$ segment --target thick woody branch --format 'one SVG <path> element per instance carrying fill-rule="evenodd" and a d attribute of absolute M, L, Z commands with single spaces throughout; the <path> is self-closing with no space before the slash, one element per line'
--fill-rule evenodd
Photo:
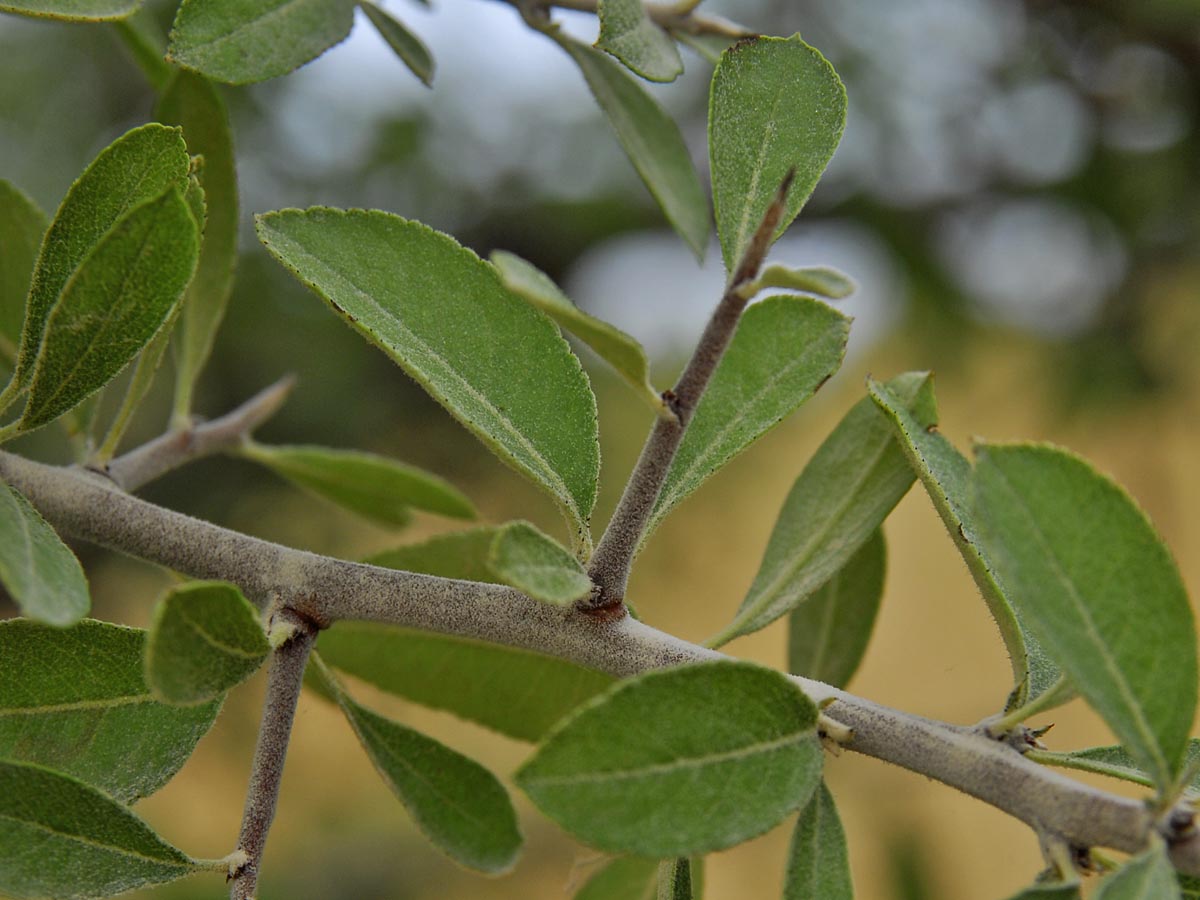
<path fill-rule="evenodd" d="M 236 448 L 260 425 L 272 417 L 283 405 L 295 384 L 294 377 L 288 376 L 260 392 L 232 411 L 217 419 L 192 425 L 184 429 L 171 431 L 111 461 L 105 469 L 107 476 L 122 489 L 132 491 L 191 461 Z"/>
<path fill-rule="evenodd" d="M 103 476 L 83 470 L 51 467 L 0 451 L 0 478 L 21 492 L 58 530 L 202 578 L 221 578 L 238 584 L 261 605 L 279 601 L 319 628 L 341 619 L 378 621 L 539 651 L 620 677 L 662 667 L 725 658 L 722 654 L 685 642 L 625 616 L 610 618 L 541 604 L 507 587 L 421 575 L 332 559 L 263 541 L 161 508 L 124 493 Z M 948 725 L 883 707 L 819 682 L 795 677 L 796 682 L 816 703 L 829 702 L 825 715 L 853 730 L 846 747 L 928 776 L 982 800 L 1048 834 L 1079 847 L 1102 846 L 1128 852 L 1140 851 L 1155 828 L 1170 842 L 1173 862 L 1182 871 L 1200 876 L 1200 833 L 1190 827 L 1190 810 L 1180 806 L 1157 824 L 1145 804 L 1089 787 L 1030 760 L 1007 743 L 991 739 L 979 729 Z"/>
<path fill-rule="evenodd" d="M 254 900 L 258 875 L 268 833 L 275 814 L 285 759 L 306 664 L 318 630 L 313 624 L 286 608 L 278 611 L 273 618 L 272 627 L 285 629 L 291 634 L 272 654 L 267 690 L 238 843 L 240 862 L 230 874 L 230 900 Z"/>
<path fill-rule="evenodd" d="M 618 504 L 589 564 L 589 575 L 598 589 L 592 597 L 582 602 L 581 609 L 615 606 L 623 601 L 629 572 L 687 426 L 736 329 L 749 298 L 740 289 L 756 277 L 784 212 L 787 195 L 794 177 L 794 168 L 785 177 L 741 258 L 688 363 L 673 390 L 663 395 L 674 415 L 656 420 Z"/>

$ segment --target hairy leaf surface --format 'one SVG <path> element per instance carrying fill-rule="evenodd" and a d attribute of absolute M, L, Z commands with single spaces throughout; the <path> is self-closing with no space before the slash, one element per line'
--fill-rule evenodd
<path fill-rule="evenodd" d="M 318 645 L 323 659 L 332 666 L 384 690 L 426 706 L 447 711 L 518 740 L 539 741 L 561 717 L 614 683 L 612 677 L 553 657 L 504 646 L 390 626 L 340 622 L 321 634 Z"/>
<path fill-rule="evenodd" d="M 627 155 L 672 226 L 699 258 L 703 257 L 711 227 L 707 198 L 678 126 L 654 99 L 647 94 L 623 69 L 606 54 L 589 46 L 564 38 L 560 43 L 579 67 L 594 97 L 610 123 Z"/>
<path fill-rule="evenodd" d="M 241 448 L 242 455 L 271 469 L 284 478 L 336 504 L 383 525 L 402 526 L 408 523 L 410 507 L 454 518 L 475 518 L 476 512 L 469 500 L 450 484 L 437 476 L 379 455 L 358 451 L 311 446 L 290 446 L 250 443 Z"/>
<path fill-rule="evenodd" d="M 440 535 L 419 543 L 407 545 L 373 554 L 363 562 L 384 567 L 451 578 L 489 583 L 501 583 L 489 564 L 490 551 L 498 529 L 491 525 Z"/>
<path fill-rule="evenodd" d="M 849 864 L 847 842 L 833 798 L 823 781 L 801 813 L 793 834 L 785 881 L 784 900 L 853 900 L 854 895 Z"/>
<path fill-rule="evenodd" d="M 1080 900 L 1081 896 L 1079 887 L 1077 883 L 1060 883 L 1058 884 L 1036 884 L 1022 891 L 1010 898 L 1010 900 Z"/>
<path fill-rule="evenodd" d="M 446 235 L 387 213 L 316 208 L 277 212 L 258 217 L 258 235 L 271 252 L 370 340 L 382 348 L 454 416 L 481 438 L 501 458 L 553 495 L 577 530 L 577 541 L 587 544 L 587 521 L 595 501 L 599 462 L 595 400 L 581 366 L 550 321 L 506 290 L 492 267 Z"/>
<path fill-rule="evenodd" d="M 198 867 L 189 857 L 160 838 L 139 817 L 101 792 L 67 775 L 26 763 L 0 759 L 0 891 L 22 897 L 90 898 L 107 897 L 147 885 L 163 883 L 191 874 Z"/>
<path fill-rule="evenodd" d="M 66 284 L 109 231 L 133 209 L 164 195 L 173 185 L 183 185 L 189 170 L 189 156 L 180 130 L 152 123 L 127 132 L 103 150 L 67 192 L 43 241 L 32 280 L 22 335 L 17 378 L 22 385 L 29 382 L 40 350 L 46 321 Z"/>
<path fill-rule="evenodd" d="M 1151 787 L 1155 784 L 1150 775 L 1140 767 L 1138 762 L 1123 746 L 1115 745 L 1062 752 L 1041 751 L 1037 752 L 1037 761 L 1065 768 L 1071 768 L 1100 774 Z M 1185 753 L 1185 767 L 1190 770 L 1200 759 L 1200 740 L 1192 739 L 1187 742 Z M 1200 791 L 1200 773 L 1196 773 L 1186 787 L 1193 791 Z"/>
<path fill-rule="evenodd" d="M 838 270 L 823 266 L 793 268 L 776 265 L 771 265 L 766 267 L 757 280 L 760 286 L 766 288 L 785 288 L 836 300 L 846 298 L 858 288 L 853 279 Z"/>
<path fill-rule="evenodd" d="M 555 605 L 566 606 L 589 595 L 593 589 L 593 584 L 578 560 L 562 546 L 527 522 L 514 522 L 501 527 L 494 538 L 489 555 L 489 565 L 501 581 L 538 600 Z"/>
<path fill-rule="evenodd" d="M 581 890 L 575 895 L 574 900 L 657 900 L 658 886 L 657 872 L 659 865 L 658 860 L 626 856 L 613 859 L 588 879 Z"/>
<path fill-rule="evenodd" d="M 353 0 L 184 0 L 177 13 L 171 33 L 167 59 L 185 68 L 197 71 L 215 80 L 233 84 L 247 84 L 286 74 L 314 59 L 347 37 L 352 27 L 355 7 Z"/>
<path fill-rule="evenodd" d="M 795 36 L 791 38 L 762 37 L 740 41 L 724 52 L 713 76 L 709 110 L 709 147 L 717 228 L 727 270 L 732 271 L 741 258 L 789 169 L 797 170 L 775 238 L 782 234 L 808 199 L 840 141 L 846 117 L 846 91 L 834 70 L 819 52 Z"/>
<path fill-rule="evenodd" d="M 87 22 L 92 21 L 108 21 L 126 18 L 134 13 L 141 4 L 142 0 L 3 0 L 0 4 L 0 11 L 67 21 Z"/>
<path fill-rule="evenodd" d="M 710 643 L 721 643 L 764 627 L 806 601 L 847 563 L 879 526 L 911 486 L 915 479 L 887 421 L 867 397 L 850 410 L 805 466 L 784 503 L 756 577 L 732 624 Z M 933 424 L 937 415 L 928 373 L 906 373 L 889 382 L 889 387 L 921 423 Z"/>
<path fill-rule="evenodd" d="M 1173 867 L 1168 857 L 1165 845 L 1158 841 L 1153 848 L 1129 860 L 1118 870 L 1101 881 L 1094 895 L 1095 900 L 1178 900 L 1181 895 Z"/>
<path fill-rule="evenodd" d="M 657 875 L 657 900 L 692 900 L 696 895 L 693 879 L 693 863 L 690 857 L 679 857 L 665 860 L 659 863 Z"/>
<path fill-rule="evenodd" d="M 48 766 L 79 778 L 128 803 L 159 790 L 179 769 L 214 721 L 220 702 L 185 709 L 161 704 L 154 699 L 142 675 L 146 632 L 86 619 L 67 631 L 17 619 L 0 623 L 0 756 Z"/>
<path fill-rule="evenodd" d="M 803 297 L 777 296 L 753 305 L 745 313 L 691 421 L 675 456 L 646 531 L 647 536 L 671 510 L 725 464 L 808 400 L 841 365 L 849 332 L 850 320 L 824 303 Z"/>
<path fill-rule="evenodd" d="M 400 60 L 427 86 L 431 86 L 435 68 L 434 60 L 429 50 L 423 42 L 405 26 L 381 8 L 368 0 L 360 0 L 359 5 L 369 20 Z"/>
<path fill-rule="evenodd" d="M 90 594 L 87 580 L 77 559 L 52 528 L 19 492 L 0 482 L 0 582 L 25 616 L 50 625 L 65 626 L 75 623 L 87 613 L 90 607 Z"/>
<path fill-rule="evenodd" d="M 47 218 L 34 202 L 8 181 L 0 179 L 0 356 L 13 361 L 20 342 L 25 307 L 31 279 L 42 239 L 48 226 Z"/>
<path fill-rule="evenodd" d="M 158 604 L 147 641 L 145 663 L 146 679 L 154 695 L 164 702 L 177 705 L 196 705 L 219 697 L 257 671 L 270 654 L 270 646 L 257 612 L 236 586 L 222 582 L 191 582 L 171 589 Z"/>
<path fill-rule="evenodd" d="M 632 71 L 650 81 L 671 82 L 683 72 L 683 64 L 674 42 L 666 31 L 651 20 L 640 0 L 600 0 L 598 10 L 600 33 L 595 46 L 611 54 Z"/>
<path fill-rule="evenodd" d="M 721 661 L 655 671 L 619 683 L 561 722 L 514 778 L 543 812 L 582 840 L 601 849 L 663 858 L 696 854 L 729 847 L 762 833 L 807 801 L 820 779 L 821 751 L 816 735 L 816 707 L 780 673 L 747 664 Z"/>
<path fill-rule="evenodd" d="M 199 249 L 198 224 L 179 190 L 172 188 L 161 197 L 135 209 L 106 234 L 73 273 L 48 317 L 21 426 L 25 430 L 37 428 L 65 413 L 107 384 L 145 347 L 166 322 L 195 270 Z"/>
<path fill-rule="evenodd" d="M 660 395 L 649 382 L 649 363 L 643 348 L 634 338 L 613 326 L 582 311 L 540 270 L 514 254 L 497 250 L 488 257 L 508 289 L 531 303 L 585 343 L 608 363 L 656 409 L 662 406 Z"/>
<path fill-rule="evenodd" d="M 886 550 L 882 530 L 877 529 L 848 562 L 807 600 L 801 603 L 789 616 L 788 672 L 844 688 L 859 666 L 870 638 L 882 597 L 886 564 Z"/>
<path fill-rule="evenodd" d="M 1180 771 L 1197 701 L 1197 667 L 1194 618 L 1178 570 L 1147 518 L 1123 490 L 1076 455 L 1047 445 L 983 445 L 977 447 L 976 485 L 980 534 L 1010 600 L 1046 649 L 1161 790 L 1170 787 Z"/>

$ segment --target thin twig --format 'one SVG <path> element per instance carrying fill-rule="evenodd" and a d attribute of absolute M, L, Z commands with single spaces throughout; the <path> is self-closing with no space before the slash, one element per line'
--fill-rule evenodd
<path fill-rule="evenodd" d="M 581 603 L 580 609 L 613 608 L 623 601 L 629 572 L 687 426 L 713 374 L 732 338 L 748 300 L 738 289 L 756 277 L 786 207 L 786 198 L 794 177 L 794 169 L 787 173 L 740 260 L 689 361 L 673 390 L 663 395 L 676 417 L 656 419 L 626 487 L 590 562 L 589 575 L 598 588 L 594 595 Z"/>
<path fill-rule="evenodd" d="M 756 33 L 723 17 L 696 13 L 693 9 L 700 4 L 694 2 L 671 4 L 645 3 L 644 8 L 650 19 L 664 28 L 693 35 L 711 35 L 733 39 L 755 36 Z M 549 0 L 541 5 L 547 8 L 557 8 L 598 14 L 599 0 Z M 502 0 L 519 9 L 523 0 Z"/>
<path fill-rule="evenodd" d="M 111 480 L 124 490 L 132 491 L 174 469 L 202 457 L 217 454 L 236 447 L 259 426 L 278 412 L 288 397 L 295 383 L 294 376 L 287 376 L 257 394 L 229 413 L 215 420 L 193 425 L 186 429 L 169 432 L 113 460 L 104 471 Z"/>
<path fill-rule="evenodd" d="M 304 618 L 321 627 L 338 620 L 377 621 L 532 650 L 622 677 L 662 667 L 729 658 L 722 654 L 678 639 L 626 616 L 608 619 L 540 603 L 504 586 L 428 576 L 337 560 L 263 541 L 156 506 L 122 491 L 101 475 L 81 469 L 50 466 L 0 451 L 0 478 L 22 493 L 54 527 L 66 533 L 201 578 L 225 579 L 237 584 L 261 606 L 280 598 Z M 1157 820 L 1145 804 L 1082 784 L 1028 759 L 1009 744 L 989 738 L 981 728 L 950 725 L 884 707 L 811 679 L 792 679 L 816 703 L 831 701 L 824 714 L 854 731 L 845 748 L 872 756 L 937 780 L 984 801 L 1042 831 L 1057 834 L 1076 846 L 1105 846 L 1126 852 L 1139 852 L 1155 827 L 1168 839 L 1173 862 L 1180 871 L 1200 876 L 1200 830 L 1189 828 L 1191 809 L 1182 803 Z"/>
<path fill-rule="evenodd" d="M 283 626 L 291 631 L 290 636 L 272 653 L 267 690 L 238 843 L 238 851 L 245 854 L 244 859 L 230 874 L 230 900 L 250 900 L 254 899 L 263 851 L 276 808 L 284 764 L 306 664 L 318 629 L 310 621 L 285 608 L 275 613 L 273 627 Z"/>

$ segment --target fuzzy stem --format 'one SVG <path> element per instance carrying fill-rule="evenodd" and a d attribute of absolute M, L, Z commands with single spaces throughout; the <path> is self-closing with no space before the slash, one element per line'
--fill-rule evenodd
<path fill-rule="evenodd" d="M 237 849 L 245 854 L 245 860 L 230 873 L 230 900 L 253 900 L 266 839 L 275 813 L 284 764 L 306 664 L 318 630 L 312 623 L 288 609 L 281 609 L 275 614 L 274 621 L 291 629 L 291 635 L 273 652 L 266 695 Z"/>

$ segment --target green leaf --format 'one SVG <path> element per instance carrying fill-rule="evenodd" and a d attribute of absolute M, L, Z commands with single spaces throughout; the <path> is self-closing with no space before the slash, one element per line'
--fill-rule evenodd
<path fill-rule="evenodd" d="M 401 23 L 369 0 L 359 0 L 359 5 L 378 32 L 384 39 L 402 62 L 427 86 L 431 86 L 435 68 L 434 59 L 425 44 Z"/>
<path fill-rule="evenodd" d="M 1118 870 L 1101 881 L 1094 894 L 1094 900 L 1174 900 L 1181 898 L 1180 887 L 1163 842 L 1156 842 L 1155 846 L 1142 854 L 1131 859 Z"/>
<path fill-rule="evenodd" d="M 168 60 L 216 80 L 232 84 L 247 84 L 283 75 L 311 61 L 347 37 L 353 26 L 354 0 L 184 0 L 176 15 L 170 37 Z"/>
<path fill-rule="evenodd" d="M 590 544 L 586 524 L 595 501 L 599 464 L 595 400 L 581 366 L 550 321 L 506 290 L 492 267 L 442 233 L 386 213 L 315 208 L 271 213 L 258 217 L 258 236 L 274 255 L 368 338 L 382 348 L 454 416 L 482 439 L 499 457 L 551 493 L 575 528 L 580 545 Z"/>
<path fill-rule="evenodd" d="M 673 227 L 699 258 L 703 258 L 712 225 L 706 195 L 677 124 L 621 67 L 603 52 L 561 36 L 558 41 L 579 67 L 593 95 L 615 132 L 628 157 Z"/>
<path fill-rule="evenodd" d="M 167 320 L 195 270 L 199 248 L 198 226 L 179 190 L 173 188 L 161 197 L 135 209 L 103 238 L 77 268 L 48 317 L 26 407 L 21 419 L 21 430 L 31 430 L 56 419 L 108 383 L 146 346 Z"/>
<path fill-rule="evenodd" d="M 6 180 L 0 179 L 0 355 L 13 361 L 19 345 L 26 302 L 32 275 L 43 236 L 48 226 L 47 218 L 34 202 Z"/>
<path fill-rule="evenodd" d="M 409 521 L 408 509 L 415 508 L 454 518 L 474 519 L 476 512 L 469 500 L 450 484 L 432 474 L 378 455 L 363 452 L 310 446 L 264 445 L 252 442 L 239 449 L 241 455 L 263 465 L 292 482 L 336 504 L 384 525 L 403 526 Z"/>
<path fill-rule="evenodd" d="M 234 585 L 222 582 L 191 582 L 171 589 L 158 604 L 146 647 L 145 664 L 146 680 L 156 698 L 170 704 L 188 706 L 206 702 L 220 696 L 252 675 L 268 657 L 271 649 L 256 610 Z"/>
<path fill-rule="evenodd" d="M 1057 684 L 1061 676 L 1059 669 L 1024 625 L 997 579 L 994 568 L 979 540 L 971 496 L 972 467 L 969 461 L 943 436 L 922 426 L 887 387 L 870 379 L 867 386 L 871 397 L 892 423 L 899 443 L 914 472 L 923 484 L 943 522 L 966 564 L 999 629 L 1010 659 L 1015 686 L 1008 703 L 1010 710 L 1044 694 Z"/>
<path fill-rule="evenodd" d="M 562 546 L 527 522 L 519 521 L 505 525 L 498 530 L 489 554 L 489 565 L 501 581 L 537 600 L 555 605 L 566 606 L 591 594 L 594 586 L 579 561 Z"/>
<path fill-rule="evenodd" d="M 747 309 L 685 433 L 645 532 L 649 534 L 674 506 L 698 488 L 710 476 L 809 399 L 841 365 L 851 320 L 822 302 L 800 297 L 776 296 L 753 305 Z"/>
<path fill-rule="evenodd" d="M 323 659 L 332 666 L 392 693 L 431 708 L 444 710 L 524 742 L 540 740 L 561 717 L 613 684 L 612 677 L 553 657 L 509 647 L 390 626 L 340 622 L 321 634 L 318 644 Z"/>
<path fill-rule="evenodd" d="M 677 41 L 687 46 L 704 59 L 715 66 L 720 60 L 722 54 L 736 39 L 721 35 L 709 34 L 689 34 L 685 29 L 671 29 L 670 34 Z"/>
<path fill-rule="evenodd" d="M 52 528 L 20 493 L 0 481 L 0 582 L 24 615 L 49 625 L 68 626 L 82 618 L 90 608 L 90 595 L 87 580 L 77 559 Z"/>
<path fill-rule="evenodd" d="M 191 388 L 208 358 L 217 332 L 224 316 L 233 283 L 238 241 L 238 199 L 234 152 L 228 115 L 219 90 L 204 77 L 186 71 L 177 71 L 163 93 L 155 113 L 162 122 L 181 126 L 190 152 L 203 157 L 202 183 L 206 208 L 201 249 L 197 271 L 184 297 L 176 364 L 177 397 L 183 391 L 190 400 Z"/>
<path fill-rule="evenodd" d="M 17 376 L 20 385 L 28 384 L 41 348 L 46 321 L 63 290 L 104 237 L 133 209 L 162 196 L 171 186 L 185 183 L 189 167 L 188 152 L 180 130 L 152 123 L 130 131 L 104 149 L 72 185 L 57 212 L 44 239 L 32 280 L 23 330 Z"/>
<path fill-rule="evenodd" d="M 428 737 L 377 714 L 354 702 L 316 661 L 325 689 L 334 695 L 380 775 L 403 804 L 423 833 L 441 850 L 465 867 L 497 875 L 513 867 L 522 842 L 514 810 L 506 790 L 486 768 Z"/>
<path fill-rule="evenodd" d="M 575 895 L 574 900 L 657 900 L 657 874 L 660 862 L 650 859 L 626 856 L 613 859 L 591 877 L 579 892 Z"/>
<path fill-rule="evenodd" d="M 117 20 L 125 18 L 133 14 L 141 6 L 141 0 L 3 0 L 0 4 L 0 12 L 15 13 L 30 16 L 80 22 Z"/>
<path fill-rule="evenodd" d="M 178 771 L 216 718 L 220 702 L 189 708 L 166 706 L 154 700 L 143 678 L 145 632 L 87 619 L 65 631 L 18 619 L 0 622 L 0 756 L 35 763 L 76 776 L 126 803 L 156 792 Z"/>
<path fill-rule="evenodd" d="M 600 0 L 598 8 L 600 31 L 595 47 L 611 54 L 632 71 L 650 81 L 659 82 L 672 82 L 683 70 L 683 64 L 676 46 L 669 34 L 651 20 L 640 0 Z"/>
<path fill-rule="evenodd" d="M 489 259 L 496 268 L 502 281 L 509 290 L 531 303 L 585 343 L 613 368 L 657 410 L 662 408 L 662 398 L 649 381 L 649 364 L 643 347 L 632 337 L 609 324 L 585 313 L 572 303 L 550 278 L 531 264 L 512 253 L 498 250 L 491 253 Z"/>
<path fill-rule="evenodd" d="M 0 891 L 22 897 L 88 898 L 112 896 L 138 887 L 171 881 L 192 874 L 198 867 L 188 856 L 164 841 L 136 815 L 101 792 L 62 773 L 15 761 L 0 760 Z"/>
<path fill-rule="evenodd" d="M 379 566 L 450 578 L 489 583 L 501 583 L 489 564 L 491 548 L 498 529 L 488 526 L 440 535 L 421 543 L 408 545 L 381 552 L 368 557 L 364 562 Z"/>
<path fill-rule="evenodd" d="M 1035 751 L 1034 756 L 1035 761 L 1064 768 L 1068 768 L 1100 774 L 1143 785 L 1153 788 L 1155 782 L 1139 765 L 1132 755 L 1123 747 L 1116 745 L 1061 752 Z M 1200 739 L 1190 739 L 1187 744 L 1185 752 L 1185 767 L 1189 769 L 1200 761 Z M 1200 791 L 1200 773 L 1196 773 L 1186 787 L 1193 791 Z"/>
<path fill-rule="evenodd" d="M 1078 883 L 1060 883 L 1056 884 L 1036 884 L 1022 891 L 1010 898 L 1010 900 L 1080 900 L 1081 896 Z"/>
<path fill-rule="evenodd" d="M 1200 900 L 1200 878 L 1177 873 L 1180 891 L 1180 900 Z"/>
<path fill-rule="evenodd" d="M 800 814 L 792 839 L 783 896 L 785 900 L 853 900 L 854 895 L 849 864 L 847 842 L 834 801 L 823 781 Z"/>
<path fill-rule="evenodd" d="M 836 300 L 846 298 L 857 290 L 857 286 L 853 279 L 838 270 L 824 266 L 793 268 L 777 265 L 771 265 L 766 267 L 757 280 L 757 284 L 763 288 L 785 288 Z"/>
<path fill-rule="evenodd" d="M 733 846 L 768 830 L 808 800 L 820 779 L 822 752 L 816 734 L 816 707 L 782 674 L 743 662 L 721 661 L 655 671 L 621 682 L 561 722 L 514 778 L 541 810 L 580 839 L 603 850 L 664 858 L 696 854 Z"/>
<path fill-rule="evenodd" d="M 980 536 L 1011 602 L 1048 652 L 1161 790 L 1169 789 L 1180 771 L 1197 701 L 1197 667 L 1194 620 L 1182 581 L 1168 550 L 1128 494 L 1080 458 L 1061 449 L 1043 445 L 982 445 L 977 447 L 976 485 Z"/>
<path fill-rule="evenodd" d="M 805 204 L 839 143 L 844 128 L 846 112 L 846 91 L 831 65 L 814 49 L 795 36 L 788 38 L 758 37 L 737 42 L 723 54 L 712 79 L 709 113 L 709 147 L 717 228 L 727 270 L 732 271 L 740 260 L 789 169 L 797 170 L 775 237 L 783 233 Z"/>
<path fill-rule="evenodd" d="M 886 564 L 886 550 L 882 529 L 876 529 L 854 556 L 808 599 L 800 604 L 789 616 L 788 672 L 844 688 L 859 666 L 870 638 L 882 597 Z"/>
<path fill-rule="evenodd" d="M 754 582 L 730 626 L 709 642 L 715 645 L 760 629 L 812 597 L 863 546 L 911 486 L 915 479 L 887 421 L 868 397 L 856 404 L 819 448 L 799 476 L 784 503 Z M 931 378 L 927 373 L 906 373 L 887 383 L 889 387 L 921 423 L 933 425 L 936 415 Z"/>
<path fill-rule="evenodd" d="M 674 859 L 664 860 L 659 864 L 657 875 L 657 895 L 656 900 L 692 900 L 696 895 L 693 889 L 692 860 L 687 857 L 679 857 Z"/>

